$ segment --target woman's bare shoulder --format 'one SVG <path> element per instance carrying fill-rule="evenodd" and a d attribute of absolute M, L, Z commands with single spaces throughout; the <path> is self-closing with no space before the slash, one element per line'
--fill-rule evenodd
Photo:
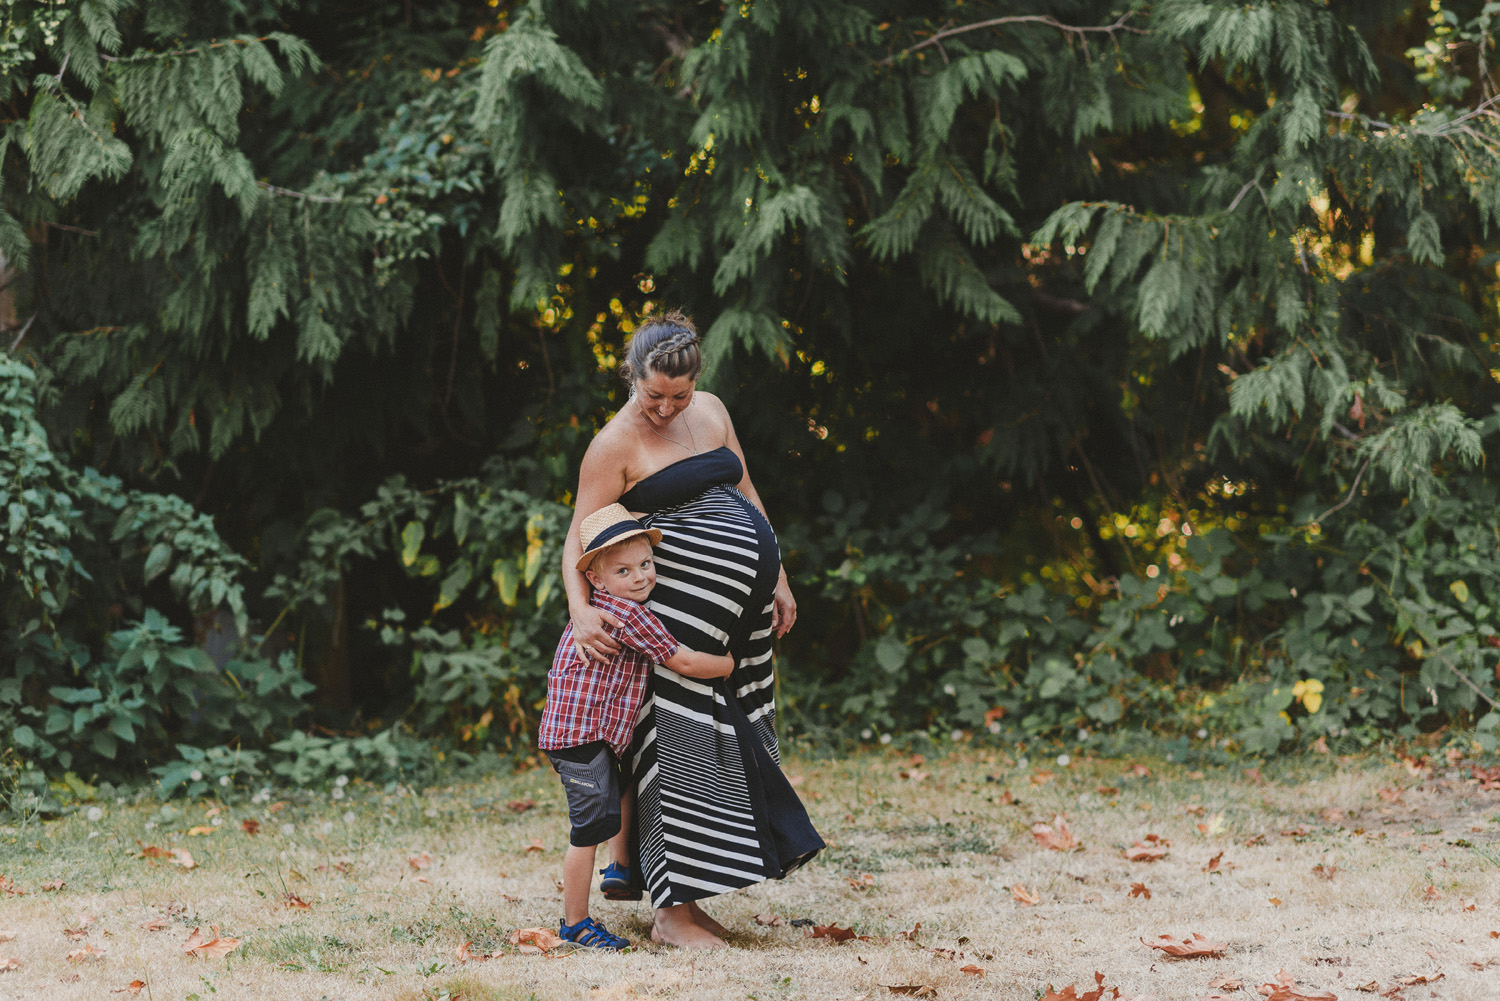
<path fill-rule="evenodd" d="M 729 423 L 730 419 L 726 406 L 718 396 L 706 391 L 695 391 L 693 398 L 694 404 L 703 406 L 705 414 L 718 421 Z"/>

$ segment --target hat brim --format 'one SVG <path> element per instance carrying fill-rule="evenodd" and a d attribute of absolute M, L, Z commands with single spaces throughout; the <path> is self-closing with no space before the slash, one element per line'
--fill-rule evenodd
<path fill-rule="evenodd" d="M 639 536 L 645 536 L 653 547 L 661 542 L 662 534 L 659 529 L 640 527 L 637 522 L 635 527 L 627 527 L 617 533 L 608 528 L 595 537 L 593 546 L 582 554 L 576 565 L 578 571 L 587 571 L 594 558 L 601 552 L 606 549 Z"/>

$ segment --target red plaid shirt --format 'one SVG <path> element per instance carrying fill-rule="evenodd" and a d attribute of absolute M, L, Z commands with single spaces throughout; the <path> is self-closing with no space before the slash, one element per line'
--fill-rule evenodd
<path fill-rule="evenodd" d="M 614 615 L 623 625 L 609 631 L 622 645 L 619 653 L 602 664 L 579 657 L 574 647 L 572 622 L 564 630 L 548 675 L 546 701 L 539 727 L 538 748 L 559 749 L 605 739 L 620 757 L 626 753 L 645 691 L 648 675 L 653 663 L 663 663 L 677 652 L 679 644 L 654 615 L 639 603 L 614 597 L 602 589 L 595 589 L 590 600 L 593 606 Z"/>

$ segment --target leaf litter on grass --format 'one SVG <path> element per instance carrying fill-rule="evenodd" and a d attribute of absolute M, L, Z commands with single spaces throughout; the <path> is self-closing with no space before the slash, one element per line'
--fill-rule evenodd
<path fill-rule="evenodd" d="M 1064 818 L 1078 848 L 1065 853 L 1046 845 L 999 800 L 1000 783 L 1029 775 L 990 763 L 980 752 L 930 756 L 924 783 L 902 782 L 886 807 L 866 806 L 855 819 L 838 800 L 868 796 L 870 761 L 820 763 L 807 783 L 826 795 L 809 807 L 831 850 L 794 877 L 717 899 L 707 908 L 730 928 L 734 949 L 711 958 L 722 979 L 695 987 L 693 1001 L 732 1001 L 774 969 L 798 981 L 848 984 L 840 995 L 892 996 L 889 987 L 931 986 L 943 998 L 1033 1001 L 1044 990 L 1037 971 L 1065 970 L 1084 942 L 1092 965 L 1113 973 L 1109 980 L 1169 998 L 1202 998 L 1210 990 L 1234 997 L 1228 987 L 1204 987 L 1209 978 L 1191 960 L 1161 963 L 1165 951 L 1140 948 L 1143 939 L 1123 929 L 1151 912 L 1174 923 L 1212 913 L 1216 927 L 1234 921 L 1237 950 L 1271 947 L 1282 921 L 1295 921 L 1311 935 L 1344 933 L 1337 913 L 1382 907 L 1392 920 L 1382 947 L 1420 957 L 1419 929 L 1472 943 L 1497 926 L 1484 915 L 1493 894 L 1477 882 L 1484 861 L 1472 853 L 1449 854 L 1441 871 L 1436 856 L 1329 829 L 1299 831 L 1311 801 L 1339 810 L 1370 809 L 1375 785 L 1391 777 L 1369 768 L 1290 782 L 1281 763 L 1268 767 L 1250 805 L 1229 806 L 1221 839 L 1198 837 L 1193 824 L 1206 815 L 1187 812 L 1182 803 L 1235 804 L 1245 784 L 1235 771 L 1179 783 L 1178 768 L 1159 764 L 1148 783 L 1132 778 L 1117 802 L 1093 802 L 1082 812 L 1078 798 L 1121 770 L 1119 762 L 1085 762 L 1085 755 L 1028 794 L 1026 808 L 1041 817 Z M 298 898 L 313 901 L 318 923 L 336 922 L 367 961 L 390 972 L 379 994 L 350 982 L 330 997 L 417 997 L 424 984 L 413 971 L 437 961 L 457 970 L 464 945 L 471 962 L 492 954 L 498 929 L 543 924 L 560 903 L 552 888 L 560 852 L 524 853 L 526 843 L 556 844 L 567 832 L 554 792 L 522 775 L 487 781 L 482 791 L 495 803 L 530 796 L 547 807 L 518 813 L 498 809 L 476 820 L 431 828 L 414 814 L 368 833 L 347 820 L 332 835 L 298 834 L 294 842 L 266 832 L 256 839 L 235 830 L 246 816 L 231 805 L 214 849 L 191 873 L 167 862 L 172 845 L 164 840 L 155 865 L 130 865 L 104 880 L 88 859 L 110 857 L 79 823 L 53 821 L 48 853 L 7 865 L 14 886 L 32 890 L 61 872 L 94 914 L 117 914 L 126 894 L 144 893 L 146 903 L 186 900 L 189 914 L 233 926 L 246 944 L 230 956 L 238 971 L 296 978 L 322 969 L 301 953 L 290 968 L 276 966 L 288 955 L 260 948 L 258 935 L 302 916 L 282 906 L 280 892 L 246 893 L 245 872 L 265 869 L 264 850 L 289 851 L 280 865 L 309 874 Z M 1152 896 L 1130 894 L 1135 865 L 1122 860 L 1118 847 L 1146 816 L 1154 819 L 1141 847 L 1164 848 L 1169 841 L 1208 848 L 1181 858 L 1169 853 L 1152 863 Z M 782 930 L 792 915 L 813 913 L 840 900 L 837 929 L 868 931 L 869 938 L 834 949 Z M 376 902 L 390 877 L 403 870 L 408 882 L 416 875 L 405 859 L 419 845 L 457 879 Z M 23 966 L 3 981 L 18 984 L 25 976 L 57 979 L 71 972 L 60 948 L 48 957 L 8 950 Z M 1459 810 L 1459 796 L 1476 794 L 1472 784 L 1453 792 L 1447 806 L 1430 785 L 1406 797 L 1423 804 L 1423 826 L 1441 827 L 1440 813 Z M 636 942 L 646 936 L 641 908 L 604 902 L 601 918 Z M 18 909 L 5 922 L 29 942 L 34 930 L 55 940 L 64 922 L 55 908 L 44 923 Z M 181 971 L 152 972 L 154 994 L 180 997 L 200 988 L 183 961 Z M 571 997 L 556 963 L 530 966 L 538 997 Z M 1202 877 L 1204 858 L 1250 839 L 1232 876 Z M 1487 975 L 1457 956 L 1439 988 L 1457 996 Z M 1387 967 L 1347 971 L 1350 985 L 1373 978 L 1413 995 L 1428 988 L 1404 986 L 1388 973 L 1415 966 L 1397 959 Z M 1313 969 L 1288 957 L 1292 991 L 1315 998 L 1324 988 L 1306 986 Z M 289 814 L 300 833 L 319 831 L 317 808 L 298 802 Z M 1337 881 L 1310 879 L 1313 864 L 1329 865 L 1329 838 L 1339 836 Z M 130 807 L 120 810 L 114 845 L 130 849 Z M 648 947 L 608 963 L 659 963 L 662 951 Z M 419 939 L 389 936 L 391 928 L 417 924 L 426 929 Z M 878 882 L 855 894 L 846 881 L 868 871 Z M 876 787 L 893 782 L 895 756 L 886 756 Z M 969 829 L 984 831 L 982 848 L 959 848 Z M 973 964 L 946 947 L 972 939 Z M 1235 1001 L 1264 1001 L 1249 979 Z M 1433 904 L 1420 896 L 1425 885 L 1439 886 L 1446 896 Z M 351 872 L 334 872 L 331 859 L 359 857 Z M 192 920 L 156 917 L 163 928 L 190 929 Z M 1066 889 L 1070 876 L 1092 891 L 1081 900 Z M 177 951 L 177 942 L 141 936 L 140 943 Z M 1281 909 L 1263 909 L 1269 891 L 1287 898 Z M 1105 984 L 1083 980 L 1073 996 L 1087 996 Z M 1104 1001 L 1133 996 L 1113 986 L 1098 996 Z M 1476 912 L 1461 911 L 1459 897 L 1481 900 Z M 1392 877 L 1416 891 L 1390 895 Z M 1303 880 L 1291 895 L 1284 880 L 1294 871 Z M 921 943 L 897 934 L 921 924 Z M 38 906 L 40 893 L 6 902 Z M 404 804 L 393 798 L 384 812 L 399 816 Z M 153 917 L 148 908 L 129 917 L 127 925 Z M 1272 845 L 1255 845 L 1257 830 L 1271 834 Z M 1000 776 L 988 785 L 972 778 L 987 771 Z M 1003 883 L 994 872 L 1000 860 L 1009 871 Z M 1013 885 L 1032 902 L 1018 907 Z M 473 797 L 475 787 L 464 787 L 455 801 Z M 1006 947 L 1021 933 L 1024 951 Z M 112 948 L 103 968 L 121 960 Z M 761 933 L 756 914 L 772 919 Z M 58 994 L 72 1001 L 98 995 Z M 852 772 L 866 769 L 857 788 Z M 314 935 L 300 949 L 319 947 Z"/>

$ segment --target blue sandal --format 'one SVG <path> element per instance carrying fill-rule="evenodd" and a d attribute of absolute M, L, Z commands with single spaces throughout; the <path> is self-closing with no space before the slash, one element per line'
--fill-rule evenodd
<path fill-rule="evenodd" d="M 565 940 L 587 948 L 614 950 L 619 951 L 627 948 L 631 945 L 626 938 L 611 933 L 600 923 L 590 917 L 570 926 L 561 921 L 558 935 Z"/>
<path fill-rule="evenodd" d="M 601 876 L 600 887 L 601 893 L 606 899 L 635 901 L 642 899 L 643 894 L 640 889 L 632 887 L 632 874 L 629 868 L 612 861 L 606 868 L 599 870 Z"/>

